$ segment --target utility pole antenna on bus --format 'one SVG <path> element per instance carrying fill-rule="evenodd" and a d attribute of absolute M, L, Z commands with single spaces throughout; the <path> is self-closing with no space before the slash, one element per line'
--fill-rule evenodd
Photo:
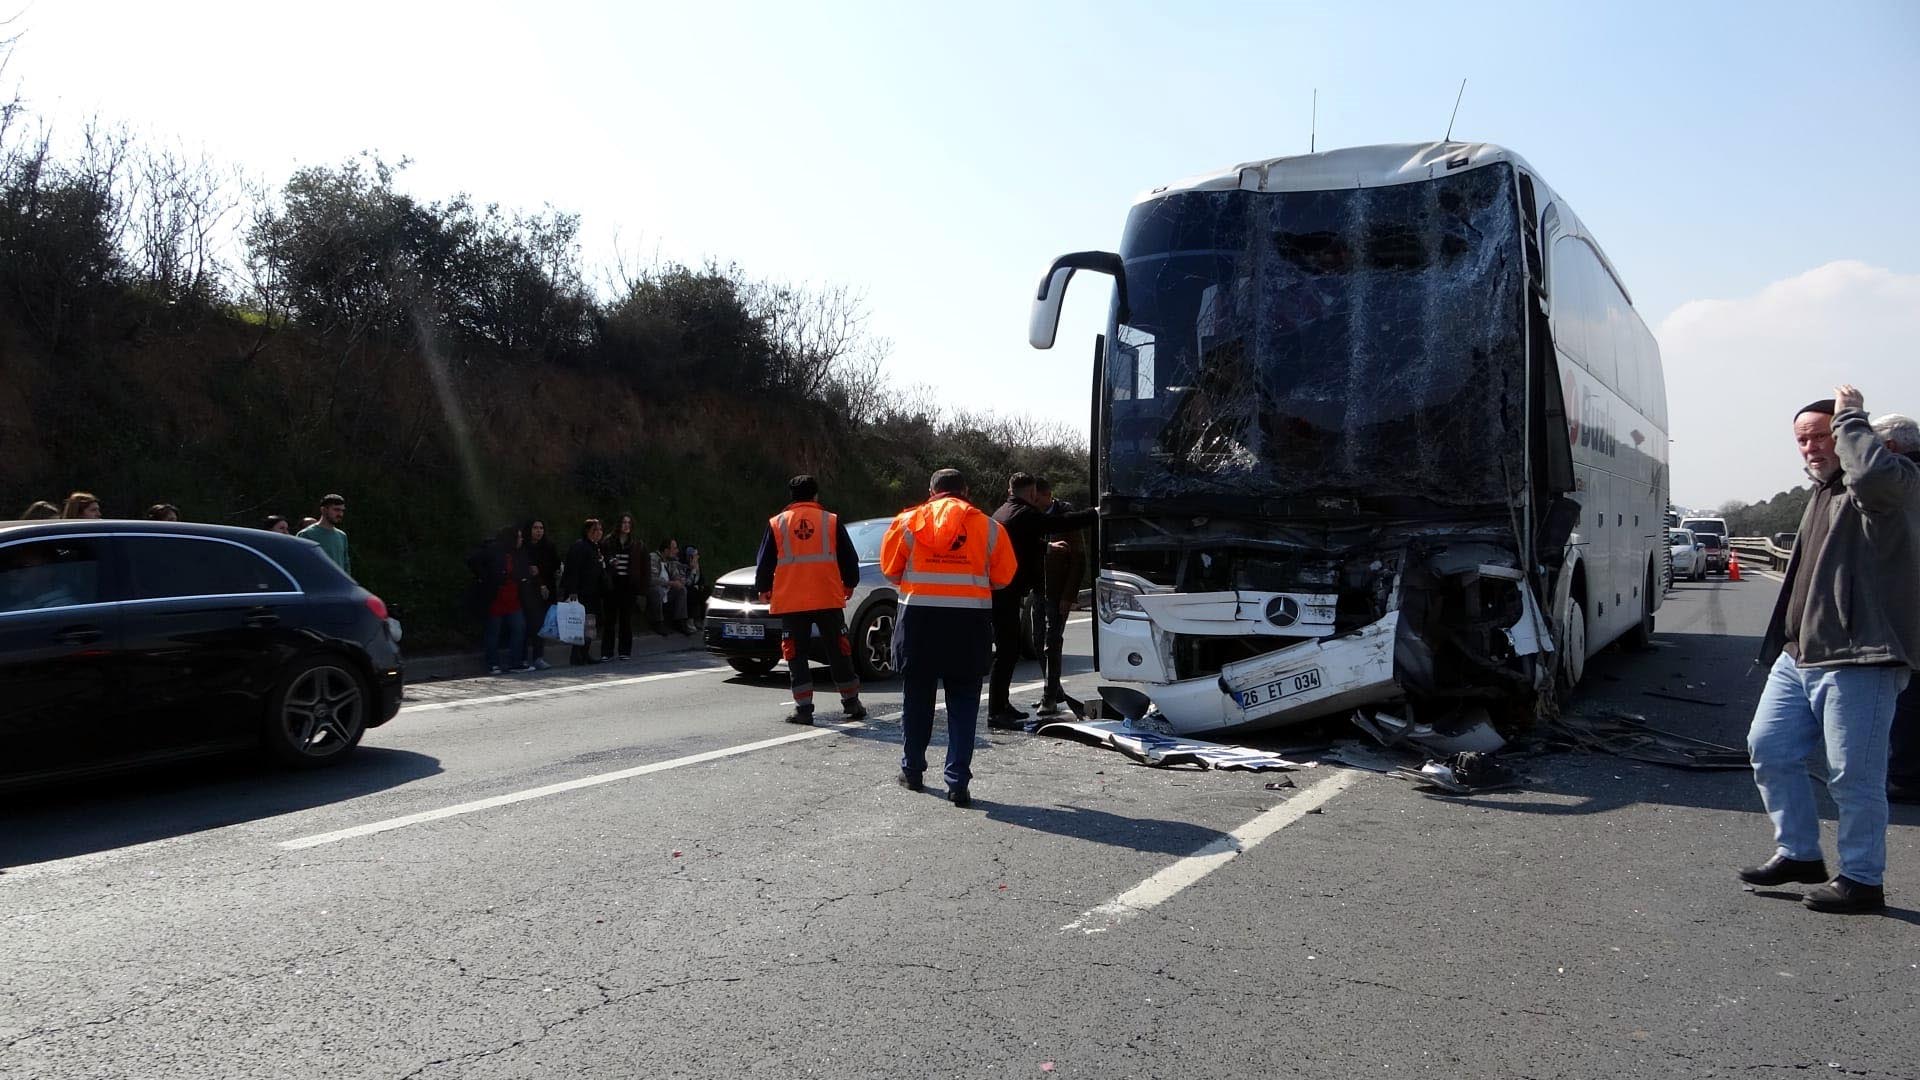
<path fill-rule="evenodd" d="M 1467 80 L 1464 76 L 1456 97 L 1456 102 L 1449 120 L 1447 131 L 1443 141 L 1451 142 L 1451 132 L 1458 110 Z"/>
<path fill-rule="evenodd" d="M 1317 128 L 1317 86 L 1313 91 L 1310 125 L 1310 154 L 1316 152 Z"/>

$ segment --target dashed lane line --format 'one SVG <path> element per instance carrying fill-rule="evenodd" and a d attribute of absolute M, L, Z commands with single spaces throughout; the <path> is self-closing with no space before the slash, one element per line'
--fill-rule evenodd
<path fill-rule="evenodd" d="M 838 724 L 822 725 L 780 736 L 556 783 L 293 839 L 278 844 L 285 850 L 302 850 L 521 803 L 569 792 L 792 744 L 870 726 L 862 721 Z M 1022 693 L 1044 687 L 1044 680 L 1013 686 L 1010 692 Z M 889 719 L 901 715 L 896 708 L 885 713 L 875 712 L 870 719 Z"/>
<path fill-rule="evenodd" d="M 1079 918 L 1061 928 L 1062 932 L 1100 933 L 1157 906 L 1253 848 L 1283 828 L 1319 808 L 1364 775 L 1357 771 L 1337 770 L 1323 780 L 1299 791 L 1285 802 L 1248 821 L 1228 834 L 1170 865 L 1120 895 L 1082 914 Z"/>

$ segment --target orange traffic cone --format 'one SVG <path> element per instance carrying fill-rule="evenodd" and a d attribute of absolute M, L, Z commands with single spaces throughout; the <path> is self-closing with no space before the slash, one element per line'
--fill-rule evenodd
<path fill-rule="evenodd" d="M 1740 568 L 1737 551 L 1730 549 L 1727 576 L 1729 582 L 1738 582 L 1741 578 Z"/>

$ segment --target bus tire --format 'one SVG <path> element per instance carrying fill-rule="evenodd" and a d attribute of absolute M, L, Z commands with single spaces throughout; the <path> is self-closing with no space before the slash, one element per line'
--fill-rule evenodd
<path fill-rule="evenodd" d="M 1565 627 L 1562 636 L 1559 662 L 1556 666 L 1555 698 L 1564 709 L 1584 674 L 1586 642 L 1587 638 L 1584 607 L 1578 596 L 1569 598 Z"/>
<path fill-rule="evenodd" d="M 1630 651 L 1643 651 L 1651 648 L 1653 635 L 1655 630 L 1655 614 L 1651 608 L 1650 588 L 1652 583 L 1652 571 L 1649 567 L 1646 585 L 1641 592 L 1642 614 L 1639 620 L 1621 639 L 1623 646 Z"/>

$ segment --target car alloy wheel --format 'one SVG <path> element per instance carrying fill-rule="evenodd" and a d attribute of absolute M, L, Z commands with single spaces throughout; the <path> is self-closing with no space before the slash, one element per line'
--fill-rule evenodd
<path fill-rule="evenodd" d="M 315 759 L 330 758 L 351 747 L 364 730 L 366 717 L 366 694 L 359 678 L 344 668 L 328 663 L 320 663 L 306 668 L 293 677 L 281 699 L 280 724 L 287 746 L 298 754 Z"/>
<path fill-rule="evenodd" d="M 856 647 L 858 673 L 862 680 L 883 680 L 891 678 L 895 673 L 892 655 L 892 644 L 897 614 L 895 606 L 889 602 L 875 606 L 861 622 Z"/>

